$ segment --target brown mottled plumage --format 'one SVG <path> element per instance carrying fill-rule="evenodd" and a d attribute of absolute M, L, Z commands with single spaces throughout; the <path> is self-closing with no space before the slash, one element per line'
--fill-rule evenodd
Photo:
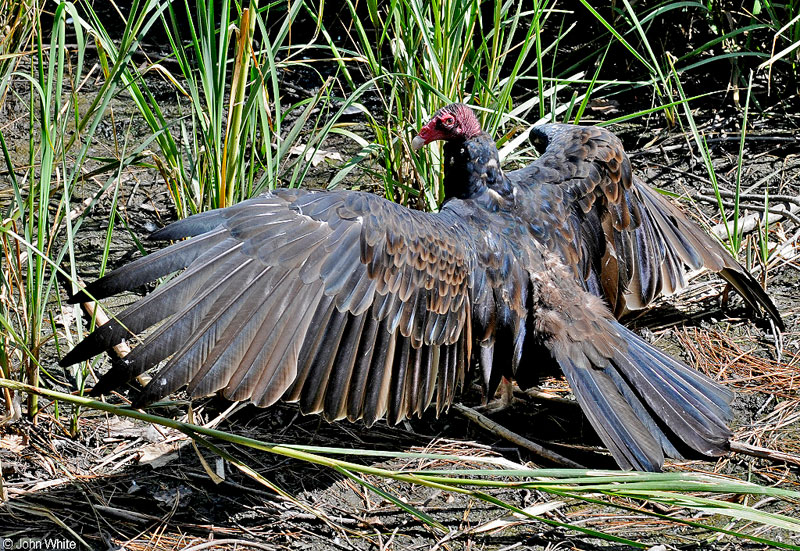
<path fill-rule="evenodd" d="M 506 174 L 500 168 L 496 146 L 466 105 L 454 104 L 440 110 L 411 143 L 415 150 L 434 140 L 444 140 L 446 202 L 439 213 L 414 212 L 373 195 L 351 191 L 323 192 L 276 190 L 228 208 L 193 216 L 155 232 L 152 239 L 184 240 L 120 268 L 88 286 L 73 302 L 108 296 L 183 269 L 181 273 L 78 344 L 60 363 L 67 365 L 87 359 L 163 321 L 123 360 L 117 361 L 92 390 L 103 394 L 166 359 L 164 365 L 135 403 L 144 406 L 186 385 L 192 397 L 220 391 L 228 398 L 268 406 L 280 398 L 298 402 L 303 413 L 321 413 L 328 419 L 364 419 L 368 424 L 386 416 L 391 423 L 421 413 L 435 400 L 438 412 L 449 406 L 474 357 L 480 360 L 484 385 L 491 393 L 503 376 L 531 385 L 548 365 L 558 365 L 566 375 L 581 407 L 622 468 L 659 469 L 665 455 L 720 455 L 728 449 L 731 392 L 655 349 L 616 322 L 615 315 L 647 306 L 655 297 L 682 288 L 684 268 L 707 266 L 732 283 L 754 309 L 762 309 L 780 325 L 780 316 L 767 295 L 740 265 L 669 203 L 635 178 L 618 139 L 604 129 L 545 124 L 533 133 L 548 144 L 541 158 L 526 168 Z"/>

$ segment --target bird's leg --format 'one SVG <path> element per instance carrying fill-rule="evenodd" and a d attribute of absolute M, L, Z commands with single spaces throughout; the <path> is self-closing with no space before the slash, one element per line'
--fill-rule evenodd
<path fill-rule="evenodd" d="M 503 376 L 493 399 L 480 408 L 485 413 L 495 413 L 500 412 L 512 406 L 513 402 L 518 399 L 514 398 L 513 389 L 513 384 L 510 380 Z"/>

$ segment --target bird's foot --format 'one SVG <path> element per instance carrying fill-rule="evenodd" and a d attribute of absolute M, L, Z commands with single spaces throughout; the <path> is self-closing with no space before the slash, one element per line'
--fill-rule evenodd
<path fill-rule="evenodd" d="M 504 377 L 503 377 L 494 398 L 483 405 L 475 408 L 485 414 L 499 413 L 511 407 L 518 402 L 524 401 L 514 396 L 513 387 L 513 383 Z"/>

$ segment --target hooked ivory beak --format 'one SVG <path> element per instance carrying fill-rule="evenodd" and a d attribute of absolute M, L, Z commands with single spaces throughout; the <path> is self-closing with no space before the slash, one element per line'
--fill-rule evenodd
<path fill-rule="evenodd" d="M 422 136 L 418 135 L 413 138 L 413 139 L 411 143 L 411 148 L 413 151 L 417 151 L 426 145 L 426 141 Z"/>

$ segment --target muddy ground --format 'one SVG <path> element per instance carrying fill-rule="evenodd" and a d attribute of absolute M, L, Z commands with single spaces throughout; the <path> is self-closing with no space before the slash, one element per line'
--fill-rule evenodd
<path fill-rule="evenodd" d="M 48 405 L 36 424 L 23 420 L 1 429 L 0 462 L 7 501 L 0 508 L 0 536 L 17 543 L 47 539 L 102 549 L 212 548 L 201 544 L 214 538 L 213 548 L 306 549 L 585 549 L 622 547 L 538 522 L 511 519 L 500 528 L 488 523 L 506 516 L 486 503 L 438 490 L 366 477 L 442 523 L 451 533 L 444 537 L 389 502 L 330 469 L 243 448 L 222 446 L 292 498 L 285 498 L 204 449 L 198 451 L 179 433 L 92 411 L 81 412 L 79 434 L 68 435 L 68 416 Z M 741 256 L 765 282 L 787 324 L 780 361 L 769 328 L 754 322 L 738 297 L 729 296 L 718 279 L 700 274 L 682 296 L 670 298 L 630 323 L 658 346 L 737 389 L 734 440 L 798 456 L 800 452 L 800 311 L 799 221 L 794 216 L 771 224 L 770 247 L 779 251 L 765 268 L 751 255 Z M 264 410 L 211 398 L 194 403 L 193 419 L 239 435 L 275 442 L 402 451 L 425 450 L 459 455 L 496 457 L 498 465 L 553 466 L 452 411 L 438 419 L 432 414 L 397 426 L 329 423 L 316 416 L 302 417 L 291 403 Z M 800 111 L 797 97 L 779 100 L 763 95 L 760 111 L 751 114 L 752 127 L 745 145 L 743 187 L 748 194 L 746 215 L 762 210 L 761 196 L 768 187 L 774 208 L 800 206 Z M 653 185 L 694 199 L 680 204 L 703 224 L 712 227 L 720 222 L 703 165 L 687 135 L 657 115 L 613 128 L 622 138 L 638 173 Z M 544 517 L 647 542 L 686 548 L 719 549 L 763 549 L 759 543 L 713 538 L 702 530 L 528 491 L 509 490 L 495 494 L 520 508 L 552 501 Z M 592 468 L 614 467 L 577 407 L 519 392 L 512 410 L 491 415 L 497 422 Z M 175 218 L 167 193 L 156 170 L 138 169 L 125 172 L 120 183 L 119 211 L 137 239 Z M 740 114 L 730 92 L 696 105 L 698 124 L 707 137 L 722 188 L 732 190 L 736 170 Z M 763 484 L 799 489 L 800 464 L 735 453 L 715 461 L 670 461 L 669 470 L 715 472 Z M 77 245 L 80 274 L 89 281 L 95 277 L 110 210 L 110 197 L 104 198 L 85 220 Z M 13 119 L 26 108 L 12 99 L 6 104 L 6 139 L 25 158 L 25 125 Z M 120 227 L 116 230 L 108 267 L 115 267 L 139 255 L 130 234 Z M 56 368 L 54 350 L 46 363 L 57 389 L 72 390 L 73 375 Z M 123 96 L 114 104 L 115 120 L 138 124 L 132 108 Z M 113 134 L 110 122 L 99 130 L 96 154 L 113 151 Z M 569 390 L 561 379 L 548 379 L 541 389 L 558 397 L 569 397 Z M 765 501 L 760 507 L 792 516 L 800 514 L 799 505 Z M 337 168 L 323 164 L 313 172 L 312 185 L 325 185 Z M 771 529 L 759 535 L 800 545 L 798 535 Z M 187 404 L 179 399 L 173 406 L 155 410 L 165 416 L 185 417 Z M 393 459 L 370 463 L 392 469 L 407 468 L 421 460 Z M 478 387 L 470 383 L 461 397 L 466 406 L 480 405 Z M 590 112 L 586 124 L 613 117 L 606 107 Z M 85 199 L 97 192 L 97 181 L 89 180 L 80 191 Z M 137 298 L 129 294 L 110 303 L 114 310 Z M 225 479 L 215 483 L 198 456 Z M 345 159 L 349 153 L 344 142 L 331 142 L 325 149 L 342 148 Z M 687 515 L 683 510 L 666 507 L 659 513 Z M 748 233 L 749 248 L 755 247 L 755 232 Z M 706 514 L 695 520 L 720 522 Z"/>

